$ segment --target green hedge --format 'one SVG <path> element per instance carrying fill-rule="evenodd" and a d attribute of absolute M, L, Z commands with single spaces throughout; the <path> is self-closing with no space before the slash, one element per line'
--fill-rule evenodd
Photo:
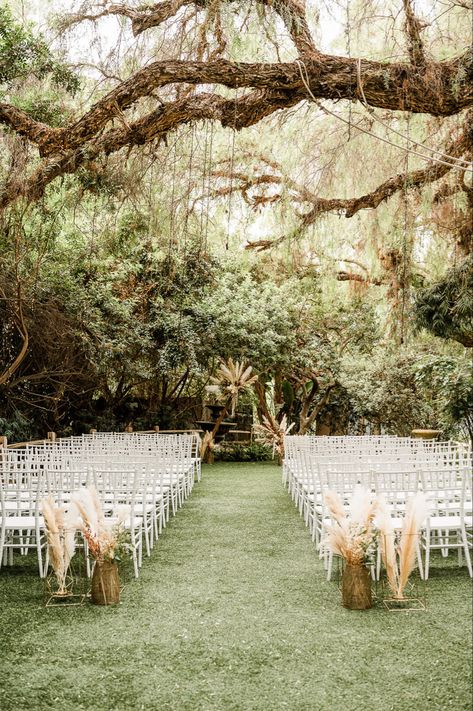
<path fill-rule="evenodd" d="M 238 443 L 226 443 L 215 447 L 214 452 L 215 461 L 242 462 L 249 462 L 268 461 L 272 459 L 272 449 L 266 445 L 257 443 L 246 444 Z"/>

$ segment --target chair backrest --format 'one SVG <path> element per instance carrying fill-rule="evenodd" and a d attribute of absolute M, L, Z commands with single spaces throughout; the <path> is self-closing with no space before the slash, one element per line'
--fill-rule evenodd
<path fill-rule="evenodd" d="M 51 492 L 59 505 L 67 503 L 74 491 L 92 483 L 107 496 L 109 503 L 113 498 L 117 504 L 121 498 L 133 503 L 138 487 L 148 487 L 152 476 L 163 485 L 163 475 L 174 486 L 180 475 L 194 472 L 199 463 L 199 434 L 175 434 L 95 433 L 78 437 L 72 437 L 16 449 L 2 450 L 0 460 L 0 477 L 3 500 L 8 500 L 8 509 L 23 513 L 38 509 L 42 497 Z"/>

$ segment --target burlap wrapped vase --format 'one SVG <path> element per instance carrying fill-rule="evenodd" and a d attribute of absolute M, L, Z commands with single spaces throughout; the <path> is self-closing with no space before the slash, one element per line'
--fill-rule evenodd
<path fill-rule="evenodd" d="M 91 599 L 94 604 L 101 605 L 107 605 L 118 604 L 120 600 L 120 583 L 118 567 L 116 563 L 112 561 L 97 561 L 95 565 L 92 577 Z"/>

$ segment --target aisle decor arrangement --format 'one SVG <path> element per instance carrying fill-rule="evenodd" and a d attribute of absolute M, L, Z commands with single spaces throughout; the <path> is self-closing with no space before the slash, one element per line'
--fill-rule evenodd
<path fill-rule="evenodd" d="M 395 521 L 383 496 L 376 497 L 369 491 L 361 487 L 356 487 L 351 498 L 350 507 L 346 508 L 339 494 L 329 490 L 324 493 L 324 501 L 331 518 L 331 524 L 328 528 L 326 540 L 321 545 L 327 544 L 332 553 L 341 557 L 344 562 L 342 577 L 342 605 L 350 609 L 367 609 L 372 607 L 372 591 L 370 569 L 374 572 L 376 559 L 379 551 L 386 574 L 386 578 L 390 596 L 382 601 L 389 610 L 408 609 L 406 603 L 415 602 L 418 606 L 409 609 L 426 609 L 420 600 L 405 593 L 416 561 L 416 557 L 420 557 L 419 546 L 420 530 L 429 513 L 425 495 L 421 491 L 408 499 L 401 529 L 397 530 Z"/>
<path fill-rule="evenodd" d="M 100 500 L 94 487 L 89 487 L 73 493 L 67 506 L 57 506 L 52 496 L 42 501 L 42 508 L 48 544 L 45 568 L 51 566 L 53 573 L 46 577 L 46 607 L 63 601 L 72 604 L 80 604 L 85 599 L 85 592 L 80 584 L 84 577 L 80 570 L 72 570 L 71 563 L 76 551 L 76 534 L 80 531 L 86 544 L 87 551 L 94 561 L 90 598 L 94 604 L 103 605 L 117 604 L 120 600 L 120 578 L 117 564 L 131 552 L 129 532 L 125 529 L 125 522 L 129 514 L 129 507 L 123 506 L 114 511 L 111 520 L 106 517 Z"/>
<path fill-rule="evenodd" d="M 226 362 L 222 360 L 219 365 L 216 376 L 211 377 L 211 383 L 217 387 L 220 396 L 225 405 L 226 411 L 231 410 L 231 417 L 235 415 L 239 397 L 242 392 L 249 389 L 257 379 L 257 375 L 252 375 L 253 367 L 244 362 L 234 361 L 231 357 Z"/>
<path fill-rule="evenodd" d="M 428 515 L 428 504 L 424 493 L 419 492 L 409 498 L 407 502 L 401 530 L 397 531 L 391 514 L 384 498 L 380 497 L 378 501 L 378 512 L 376 518 L 376 523 L 379 533 L 379 543 L 383 565 L 386 572 L 386 578 L 389 594 L 383 601 L 385 606 L 390 610 L 415 609 L 424 609 L 425 605 L 419 597 L 406 593 L 410 576 L 415 565 L 416 557 L 420 557 L 419 541 L 421 528 Z"/>
<path fill-rule="evenodd" d="M 327 543 L 332 553 L 340 556 L 345 562 L 342 577 L 342 606 L 352 609 L 362 610 L 372 607 L 372 594 L 370 573 L 368 567 L 374 565 L 377 540 L 377 531 L 374 524 L 374 520 L 377 509 L 377 502 L 369 491 L 361 487 L 356 487 L 353 493 L 348 511 L 346 510 L 339 494 L 330 490 L 326 491 L 324 497 L 325 504 L 330 512 L 331 523 L 327 531 Z"/>
<path fill-rule="evenodd" d="M 235 363 L 231 357 L 227 361 L 221 360 L 215 376 L 210 377 L 211 385 L 206 387 L 212 389 L 217 398 L 217 401 L 222 403 L 223 407 L 221 412 L 215 422 L 215 426 L 211 432 L 205 435 L 201 445 L 200 455 L 203 460 L 208 463 L 213 463 L 213 456 L 212 452 L 215 441 L 215 437 L 222 423 L 229 412 L 231 417 L 235 416 L 236 408 L 238 403 L 239 397 L 243 392 L 248 391 L 257 379 L 257 375 L 252 375 L 253 367 L 242 361 L 243 362 L 236 361 Z"/>
<path fill-rule="evenodd" d="M 111 522 L 105 517 L 102 504 L 94 487 L 89 487 L 74 494 L 73 499 L 79 511 L 81 519 L 80 529 L 86 542 L 89 553 L 94 560 L 91 590 L 91 601 L 98 605 L 111 605 L 120 603 L 120 581 L 118 564 L 124 557 L 130 555 L 131 549 L 129 532 L 125 529 L 125 522 L 129 514 L 129 507 L 125 506 L 119 507 L 115 510 Z"/>
<path fill-rule="evenodd" d="M 279 423 L 271 414 L 269 418 L 263 415 L 261 424 L 255 426 L 255 431 L 257 440 L 271 446 L 272 447 L 273 455 L 277 454 L 279 464 L 282 464 L 284 457 L 284 437 L 289 434 L 296 423 L 288 424 L 286 413 Z"/>
<path fill-rule="evenodd" d="M 78 590 L 77 583 L 81 576 L 71 569 L 71 561 L 75 554 L 76 544 L 76 533 L 80 525 L 79 511 L 75 503 L 71 501 L 67 507 L 55 505 L 54 497 L 50 496 L 41 502 L 41 506 L 47 538 L 47 554 L 45 564 L 46 574 L 50 564 L 53 573 L 45 576 L 45 603 L 47 607 L 58 603 L 77 604 L 83 599 L 82 591 Z"/>

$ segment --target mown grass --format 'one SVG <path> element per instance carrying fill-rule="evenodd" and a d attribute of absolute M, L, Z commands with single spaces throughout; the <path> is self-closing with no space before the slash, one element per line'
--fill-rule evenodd
<path fill-rule="evenodd" d="M 18 559 L 14 568 L 0 570 L 0 597 L 1 609 L 0 708 L 4 711 L 56 709 L 99 711 L 152 709 L 184 711 L 355 711 L 430 711 L 471 709 L 471 586 L 466 570 L 435 560 L 428 588 L 428 612 L 392 613 L 376 608 L 362 613 L 342 609 L 337 585 L 325 582 L 322 567 L 302 522 L 280 484 L 280 470 L 272 465 L 220 464 L 205 470 L 204 478 L 177 517 L 170 524 L 149 561 L 145 559 L 140 580 L 127 583 L 120 606 L 113 608 L 84 607 L 57 609 L 42 608 L 42 586 L 36 575 L 35 560 Z"/>

